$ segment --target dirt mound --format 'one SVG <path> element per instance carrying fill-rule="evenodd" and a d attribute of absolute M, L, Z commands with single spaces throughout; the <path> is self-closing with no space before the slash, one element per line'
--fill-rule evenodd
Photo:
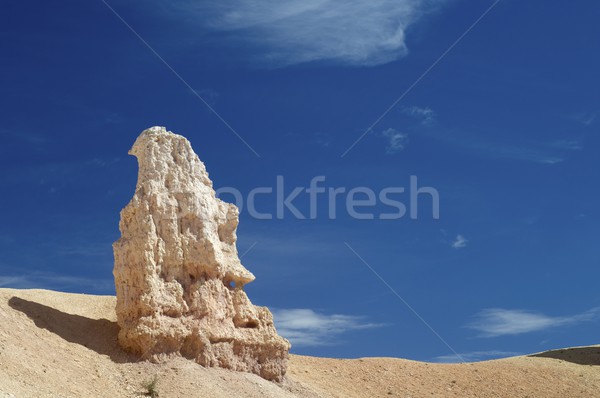
<path fill-rule="evenodd" d="M 0 397 L 139 397 L 148 391 L 144 385 L 156 378 L 159 397 L 434 397 L 600 397 L 600 346 L 580 347 L 506 359 L 468 364 L 434 364 L 391 358 L 370 358 L 346 360 L 291 355 L 286 381 L 278 385 L 253 374 L 205 368 L 189 360 L 175 359 L 163 364 L 150 364 L 123 352 L 117 344 L 118 329 L 115 313 L 115 297 L 70 294 L 41 290 L 0 289 Z"/>

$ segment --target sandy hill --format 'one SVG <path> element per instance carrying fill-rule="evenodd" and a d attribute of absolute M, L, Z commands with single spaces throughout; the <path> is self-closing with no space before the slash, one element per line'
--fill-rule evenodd
<path fill-rule="evenodd" d="M 179 359 L 159 365 L 139 361 L 119 350 L 116 339 L 118 328 L 115 322 L 115 297 L 69 294 L 43 290 L 24 290 L 0 289 L 0 397 L 142 397 L 145 391 L 142 385 L 156 377 L 159 397 L 427 397 L 600 397 L 600 346 L 571 348 L 528 356 L 468 364 L 432 364 L 392 358 L 369 358 L 346 360 L 308 357 L 292 355 L 286 382 L 279 384 L 268 382 L 255 375 L 218 369 L 206 369 L 190 361 Z"/>

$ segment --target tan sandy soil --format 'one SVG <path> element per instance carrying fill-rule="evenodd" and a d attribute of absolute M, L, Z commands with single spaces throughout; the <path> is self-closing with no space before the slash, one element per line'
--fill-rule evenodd
<path fill-rule="evenodd" d="M 345 360 L 292 355 L 286 382 L 279 384 L 268 382 L 253 374 L 238 373 L 220 369 L 206 369 L 188 360 L 178 359 L 158 365 L 140 361 L 120 351 L 116 341 L 118 328 L 115 322 L 115 297 L 68 294 L 43 290 L 0 289 L 0 397 L 142 397 L 144 390 L 141 385 L 157 376 L 160 397 L 439 397 L 561 397 L 600 397 L 600 346 L 572 348 L 530 356 L 467 364 L 434 364 L 391 358 L 370 358 Z"/>

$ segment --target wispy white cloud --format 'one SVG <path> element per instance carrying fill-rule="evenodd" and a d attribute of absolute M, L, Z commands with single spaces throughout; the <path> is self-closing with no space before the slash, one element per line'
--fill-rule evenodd
<path fill-rule="evenodd" d="M 457 235 L 453 242 L 451 244 L 452 248 L 458 249 L 467 247 L 468 239 L 466 239 L 463 235 L 459 234 L 460 235 Z"/>
<path fill-rule="evenodd" d="M 501 158 L 514 159 L 528 162 L 551 165 L 560 163 L 566 160 L 565 154 L 557 151 L 549 150 L 543 148 L 525 147 L 502 145 L 475 144 L 476 147 L 483 152 L 486 152 L 493 157 Z"/>
<path fill-rule="evenodd" d="M 582 149 L 582 145 L 581 141 L 573 140 L 559 140 L 548 142 L 532 143 L 520 145 L 517 143 L 502 143 L 484 142 L 477 139 L 455 138 L 444 137 L 448 142 L 464 148 L 482 156 L 500 159 L 507 159 L 549 165 L 557 164 L 565 161 L 573 151 Z"/>
<path fill-rule="evenodd" d="M 40 272 L 33 272 L 22 275 L 0 275 L 0 288 L 30 289 L 34 288 L 41 289 L 62 289 L 66 288 L 73 289 L 81 288 L 81 291 L 85 291 L 92 290 L 100 292 L 111 292 L 114 288 L 114 283 L 112 279 L 100 279 L 71 276 Z"/>
<path fill-rule="evenodd" d="M 388 128 L 381 133 L 382 136 L 387 139 L 388 143 L 386 149 L 386 153 L 393 154 L 402 151 L 408 144 L 409 140 L 407 134 L 398 131 L 392 128 Z"/>
<path fill-rule="evenodd" d="M 568 140 L 565 139 L 561 140 L 556 140 L 550 143 L 549 146 L 553 148 L 564 150 L 575 151 L 582 150 L 583 148 L 583 144 L 581 140 Z"/>
<path fill-rule="evenodd" d="M 199 89 L 192 91 L 193 90 L 188 90 L 189 93 L 194 96 L 199 95 L 209 104 L 212 106 L 214 106 L 220 96 L 219 92 L 213 89 L 209 88 L 202 88 L 204 89 Z"/>
<path fill-rule="evenodd" d="M 318 146 L 326 148 L 330 146 L 332 142 L 332 136 L 329 134 L 318 132 L 313 134 L 313 138 L 312 142 Z"/>
<path fill-rule="evenodd" d="M 279 334 L 290 340 L 293 345 L 298 346 L 313 346 L 332 345 L 339 344 L 339 336 L 347 331 L 379 327 L 384 325 L 367 322 L 360 316 L 356 316 L 335 314 L 331 315 L 321 314 L 309 309 L 275 309 L 273 312 L 274 320 Z"/>
<path fill-rule="evenodd" d="M 0 129 L 0 136 L 11 137 L 20 141 L 35 148 L 39 148 L 48 143 L 49 139 L 42 134 L 28 131 L 20 130 Z"/>
<path fill-rule="evenodd" d="M 29 284 L 26 282 L 26 278 L 19 276 L 0 276 L 0 288 L 10 287 L 17 288 L 23 288 L 24 286 Z"/>
<path fill-rule="evenodd" d="M 548 140 L 529 140 L 517 137 L 510 139 L 508 135 L 504 135 L 492 140 L 484 138 L 491 134 L 476 134 L 463 131 L 448 130 L 436 123 L 435 112 L 429 108 L 412 107 L 403 109 L 403 113 L 422 117 L 422 121 L 427 121 L 427 114 L 431 111 L 430 123 L 435 123 L 438 128 L 434 129 L 421 129 L 420 133 L 428 137 L 458 149 L 464 150 L 480 157 L 519 161 L 547 165 L 554 165 L 565 161 L 575 152 L 584 149 L 584 141 L 582 136 L 576 137 L 570 136 Z"/>
<path fill-rule="evenodd" d="M 433 362 L 446 363 L 461 363 L 462 361 L 471 362 L 476 362 L 486 360 L 496 359 L 509 357 L 521 355 L 521 353 L 516 352 L 493 350 L 488 351 L 476 351 L 464 353 L 459 353 L 460 357 L 456 355 L 448 355 L 438 356 L 433 359 Z"/>
<path fill-rule="evenodd" d="M 575 116 L 575 120 L 584 125 L 585 126 L 589 126 L 593 124 L 596 120 L 598 115 L 598 112 L 583 112 L 576 115 Z"/>
<path fill-rule="evenodd" d="M 599 318 L 600 314 L 600 307 L 579 314 L 567 316 L 551 316 L 536 312 L 521 310 L 513 310 L 497 308 L 485 309 L 475 316 L 475 320 L 466 326 L 480 332 L 480 337 L 494 337 L 508 335 L 515 335 L 539 331 L 562 326 L 572 326 L 580 323 L 594 320 Z"/>
<path fill-rule="evenodd" d="M 403 113 L 416 119 L 423 125 L 432 125 L 435 121 L 435 113 L 432 109 L 428 107 L 423 107 L 413 106 L 411 107 L 403 108 Z"/>
<path fill-rule="evenodd" d="M 203 27 L 215 31 L 230 32 L 226 37 L 253 43 L 262 54 L 263 58 L 276 65 L 287 65 L 322 60 L 354 65 L 378 65 L 395 60 L 407 53 L 405 38 L 406 29 L 426 14 L 434 11 L 447 0 L 380 0 L 376 1 L 348 0 L 341 2 L 334 0 L 258 0 L 254 1 L 228 0 L 213 2 L 190 0 L 174 0 L 170 4 L 184 20 L 194 20 Z"/>

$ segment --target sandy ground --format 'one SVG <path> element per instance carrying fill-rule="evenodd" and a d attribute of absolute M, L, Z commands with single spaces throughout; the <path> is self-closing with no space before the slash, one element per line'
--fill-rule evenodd
<path fill-rule="evenodd" d="M 118 328 L 115 322 L 115 297 L 68 294 L 42 290 L 0 289 L 0 398 L 9 397 L 142 397 L 145 391 L 142 385 L 156 377 L 160 397 L 458 397 L 561 397 L 600 397 L 600 346 L 570 348 L 530 356 L 467 364 L 432 364 L 392 358 L 370 358 L 345 360 L 292 355 L 286 382 L 279 384 L 268 382 L 255 375 L 216 369 L 206 369 L 188 360 L 178 359 L 159 365 L 142 362 L 122 352 L 116 343 Z"/>

